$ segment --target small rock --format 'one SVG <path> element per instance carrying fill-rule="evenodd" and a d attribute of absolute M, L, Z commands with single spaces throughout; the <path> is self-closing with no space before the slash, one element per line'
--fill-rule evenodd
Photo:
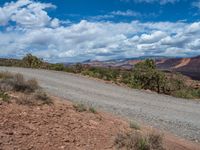
<path fill-rule="evenodd" d="M 11 135 L 15 134 L 11 131 L 6 132 L 7 135 Z"/>
<path fill-rule="evenodd" d="M 64 146 L 59 147 L 62 149 L 63 149 L 66 147 Z"/>

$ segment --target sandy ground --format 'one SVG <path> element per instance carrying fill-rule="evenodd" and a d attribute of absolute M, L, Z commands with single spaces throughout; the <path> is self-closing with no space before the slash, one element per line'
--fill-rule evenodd
<path fill-rule="evenodd" d="M 128 130 L 128 124 L 124 121 L 102 113 L 95 114 L 90 112 L 77 112 L 74 108 L 70 102 L 55 101 L 53 106 L 36 106 L 32 107 L 19 105 L 15 103 L 8 104 L 6 103 L 0 103 L 0 121 L 1 119 L 0 128 L 0 149 L 5 150 L 17 149 L 19 150 L 38 149 L 51 150 L 62 149 L 75 150 L 114 149 L 114 140 L 118 133 L 122 133 Z"/>
<path fill-rule="evenodd" d="M 33 150 L 40 149 L 57 150 L 61 149 L 74 150 L 109 150 L 116 149 L 114 144 L 114 140 L 118 133 L 127 133 L 134 129 L 129 129 L 129 123 L 125 120 L 106 113 L 98 112 L 95 114 L 88 111 L 86 112 L 77 112 L 73 106 L 71 102 L 61 100 L 55 97 L 51 97 L 54 99 L 54 104 L 49 106 L 50 105 L 38 106 L 27 106 L 19 105 L 13 102 L 11 103 L 0 102 L 0 121 L 1 119 L 0 128 L 0 150 L 26 150 L 30 149 Z M 165 132 L 164 137 L 164 144 L 167 150 L 199 150 L 199 145 L 176 137 Z M 151 132 L 151 130 L 155 130 L 148 127 L 142 127 L 141 132 Z"/>

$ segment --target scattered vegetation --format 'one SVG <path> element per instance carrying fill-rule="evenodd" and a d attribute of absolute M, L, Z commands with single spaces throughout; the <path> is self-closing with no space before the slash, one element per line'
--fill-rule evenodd
<path fill-rule="evenodd" d="M 83 104 L 74 104 L 73 107 L 74 107 L 76 111 L 81 112 L 87 111 L 87 107 Z"/>
<path fill-rule="evenodd" d="M 47 96 L 45 92 L 41 91 L 42 92 L 37 92 L 27 95 L 28 94 L 23 94 L 20 98 L 16 100 L 16 104 L 17 103 L 21 105 L 36 106 L 47 104 L 48 105 L 53 104 L 52 100 Z"/>
<path fill-rule="evenodd" d="M 158 134 L 152 133 L 148 135 L 142 135 L 142 133 L 136 131 L 134 132 L 133 132 L 125 134 L 118 134 L 118 135 L 115 140 L 115 144 L 117 148 L 118 149 L 135 150 L 164 150 L 163 141 L 162 136 Z"/>
<path fill-rule="evenodd" d="M 47 95 L 39 86 L 37 81 L 34 79 L 29 80 L 25 80 L 22 74 L 12 74 L 8 72 L 0 72 L 0 99 L 1 99 L 8 102 L 10 100 L 10 96 L 6 93 L 9 92 L 18 92 L 20 96 L 16 101 L 18 104 L 27 105 L 32 105 L 30 106 L 36 105 L 51 104 L 52 102 L 52 101 Z"/>
<path fill-rule="evenodd" d="M 10 96 L 6 93 L 2 91 L 0 91 L 0 100 L 4 101 L 5 102 L 9 102 L 10 98 Z"/>
<path fill-rule="evenodd" d="M 95 114 L 97 113 L 97 111 L 94 107 L 90 106 L 92 107 L 89 107 L 89 111 Z"/>
<path fill-rule="evenodd" d="M 53 104 L 52 99 L 45 93 L 47 92 L 42 91 L 44 90 L 38 89 L 35 93 L 34 91 L 33 97 L 36 101 L 37 100 L 40 105 L 48 104 L 47 105 Z"/>
<path fill-rule="evenodd" d="M 189 99 L 193 99 L 200 98 L 200 89 L 185 88 L 184 89 L 180 89 L 180 90 L 174 92 L 173 95 L 176 97 Z"/>
<path fill-rule="evenodd" d="M 27 54 L 22 60 L 23 63 L 24 61 L 23 65 L 24 63 L 24 67 L 33 68 L 40 68 L 43 63 L 42 59 L 36 58 L 38 57 L 31 55 L 33 54 Z"/>
<path fill-rule="evenodd" d="M 133 70 L 133 81 L 136 88 L 145 89 L 147 89 L 158 92 L 159 93 L 164 93 L 166 78 L 163 72 L 160 71 L 156 69 L 156 66 L 153 60 L 146 60 L 146 61 L 136 64 Z"/>
<path fill-rule="evenodd" d="M 11 73 L 7 72 L 0 72 L 0 79 L 9 79 L 13 77 L 13 75 Z"/>
<path fill-rule="evenodd" d="M 76 103 L 78 104 L 74 104 L 73 107 L 74 107 L 76 111 L 81 112 L 85 112 L 86 111 L 96 114 L 97 112 L 95 108 L 91 106 L 89 106 L 89 107 L 85 105 L 82 103 Z"/>
<path fill-rule="evenodd" d="M 137 130 L 140 130 L 140 126 L 136 123 L 132 121 L 130 123 L 130 128 Z"/>
<path fill-rule="evenodd" d="M 124 70 L 122 69 L 110 68 L 92 67 L 88 65 L 83 65 L 79 63 L 75 65 L 66 66 L 63 64 L 52 64 L 44 62 L 43 60 L 34 56 L 28 53 L 22 60 L 8 59 L 0 59 L 0 65 L 7 66 L 16 66 L 34 68 L 38 68 L 75 73 L 82 74 L 88 76 L 105 80 L 114 82 L 114 83 L 127 85 L 132 88 L 149 90 L 154 91 L 158 93 L 170 95 L 182 98 L 196 99 L 200 99 L 200 89 L 196 89 L 191 86 L 185 84 L 182 76 L 178 74 L 170 73 L 166 73 L 156 69 L 156 65 L 154 61 L 150 59 L 148 59 L 135 65 L 132 70 Z M 23 78 L 22 80 L 19 74 L 18 76 L 14 77 L 21 81 L 20 86 L 16 83 L 15 89 L 22 91 L 25 89 L 30 90 L 35 90 L 32 88 L 28 88 L 26 84 L 21 84 L 23 82 Z M 0 78 L 10 78 L 10 73 L 4 73 L 0 74 Z M 28 82 L 34 82 L 33 80 Z M 30 83 L 33 84 L 35 83 Z M 36 83 L 35 86 L 36 88 Z"/>
<path fill-rule="evenodd" d="M 25 80 L 23 76 L 24 75 L 19 74 L 11 75 L 8 77 L 6 73 L 6 77 L 1 78 L 0 82 L 1 88 L 0 90 L 5 91 L 10 91 L 23 92 L 31 93 L 35 91 L 35 90 L 39 88 L 37 81 L 34 79 L 33 79 L 26 81 Z"/>

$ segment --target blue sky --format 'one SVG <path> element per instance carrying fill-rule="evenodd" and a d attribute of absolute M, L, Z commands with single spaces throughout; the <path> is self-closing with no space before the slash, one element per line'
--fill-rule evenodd
<path fill-rule="evenodd" d="M 135 19 L 143 21 L 178 21 L 183 20 L 188 22 L 192 22 L 198 20 L 199 20 L 199 11 L 198 7 L 195 7 L 194 4 L 197 0 L 164 0 L 165 2 L 158 0 L 143 0 L 142 2 L 138 2 L 141 0 L 108 0 L 66 0 L 62 2 L 54 0 L 44 0 L 41 2 L 50 2 L 58 7 L 58 9 L 50 13 L 54 16 L 63 19 L 70 19 L 76 21 L 80 21 L 81 19 L 85 19 L 92 20 L 91 17 L 94 16 L 100 16 L 107 15 L 112 12 L 118 12 L 116 11 L 126 12 L 129 10 L 137 14 L 130 16 L 116 16 L 113 18 L 104 18 L 104 20 L 112 21 L 117 22 L 126 21 L 124 22 L 129 22 Z"/>
<path fill-rule="evenodd" d="M 52 62 L 83 61 L 89 59 L 95 59 L 102 60 L 120 58 L 125 58 L 154 55 L 157 56 L 181 56 L 185 57 L 190 56 L 200 55 L 200 0 L 67 0 L 63 1 L 53 0 L 28 0 L 6 1 L 2 0 L 0 3 L 0 57 L 22 58 L 26 53 L 31 53 Z"/>

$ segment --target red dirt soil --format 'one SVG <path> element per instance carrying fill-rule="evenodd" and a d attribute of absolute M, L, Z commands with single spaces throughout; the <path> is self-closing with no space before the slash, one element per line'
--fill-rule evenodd
<path fill-rule="evenodd" d="M 19 105 L 13 102 L 8 104 L 0 101 L 0 150 L 11 150 L 15 149 L 26 150 L 30 149 L 53 150 L 65 149 L 70 150 L 108 150 L 115 149 L 114 140 L 118 133 L 123 133 L 130 132 L 129 123 L 119 118 L 103 113 L 99 113 L 95 114 L 90 112 L 77 112 L 73 106 L 71 102 L 62 101 L 54 97 L 55 100 L 53 105 L 33 106 L 27 106 Z M 199 145 L 183 140 L 178 139 L 171 135 L 166 134 L 164 138 L 164 142 L 168 150 L 196 150 L 200 149 Z M 147 131 L 151 129 L 150 128 L 145 128 L 141 130 Z"/>

